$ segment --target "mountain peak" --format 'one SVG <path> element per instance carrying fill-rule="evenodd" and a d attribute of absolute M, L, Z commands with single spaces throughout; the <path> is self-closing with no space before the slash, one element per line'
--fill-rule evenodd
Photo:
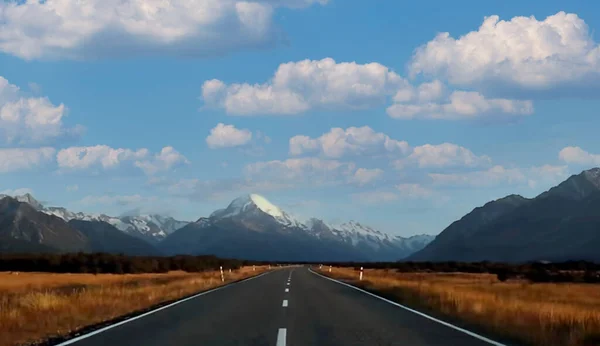
<path fill-rule="evenodd" d="M 596 167 L 582 172 L 582 175 L 590 182 L 599 189 L 600 189 L 600 168 Z"/>
<path fill-rule="evenodd" d="M 29 193 L 26 193 L 22 195 L 9 196 L 7 195 L 0 195 L 0 198 L 9 197 L 11 197 L 20 202 L 29 204 L 30 205 L 37 210 L 41 210 L 44 208 L 42 204 L 38 201 Z"/>
<path fill-rule="evenodd" d="M 235 199 L 229 204 L 227 208 L 218 210 L 212 213 L 210 217 L 216 217 L 220 218 L 232 216 L 240 214 L 255 208 L 275 218 L 279 218 L 284 217 L 284 213 L 281 209 L 270 202 L 263 196 L 256 194 L 248 194 L 243 196 L 242 196 Z"/>
<path fill-rule="evenodd" d="M 568 198 L 575 200 L 580 200 L 595 192 L 600 191 L 600 168 L 594 168 L 584 171 L 577 175 L 573 175 L 558 185 L 543 193 L 538 197 L 558 196 Z"/>

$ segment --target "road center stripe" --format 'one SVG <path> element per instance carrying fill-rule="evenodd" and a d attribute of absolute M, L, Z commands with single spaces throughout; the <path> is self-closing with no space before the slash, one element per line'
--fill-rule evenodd
<path fill-rule="evenodd" d="M 283 300 L 282 307 L 288 307 L 288 300 Z"/>
<path fill-rule="evenodd" d="M 286 340 L 287 332 L 286 328 L 280 328 L 278 331 L 276 346 L 286 346 Z"/>
<path fill-rule="evenodd" d="M 289 292 L 289 288 L 286 288 L 285 291 L 287 294 Z"/>

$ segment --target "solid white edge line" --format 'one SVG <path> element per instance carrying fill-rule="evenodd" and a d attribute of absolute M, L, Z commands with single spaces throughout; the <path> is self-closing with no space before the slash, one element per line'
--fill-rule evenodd
<path fill-rule="evenodd" d="M 283 300 L 282 305 L 282 307 L 288 307 L 288 300 Z"/>
<path fill-rule="evenodd" d="M 328 277 L 316 272 L 309 268 L 310 272 L 323 278 L 337 283 L 361 292 L 384 301 L 391 304 L 428 319 L 471 336 L 480 340 L 488 343 L 495 346 L 508 346 L 498 342 L 490 339 L 478 334 L 454 325 L 447 322 L 443 321 L 421 312 L 400 304 L 387 299 L 362 289 L 357 287 L 335 279 Z"/>
<path fill-rule="evenodd" d="M 277 337 L 276 346 L 286 346 L 286 340 L 287 332 L 286 328 L 279 328 Z"/>
<path fill-rule="evenodd" d="M 269 271 L 258 275 L 247 278 L 240 281 L 231 283 L 221 286 L 214 288 L 210 290 L 199 293 L 193 296 L 182 299 L 139 315 L 130 318 L 116 323 L 82 335 L 68 340 L 54 346 L 64 346 L 69 345 L 103 332 L 122 325 L 147 316 L 195 298 L 210 293 L 229 287 L 233 286 L 240 283 L 252 280 L 273 272 L 274 271 Z"/>

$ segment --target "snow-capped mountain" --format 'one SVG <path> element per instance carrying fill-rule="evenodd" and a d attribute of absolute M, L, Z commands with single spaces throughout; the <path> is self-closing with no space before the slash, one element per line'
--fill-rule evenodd
<path fill-rule="evenodd" d="M 226 208 L 215 211 L 207 218 L 202 218 L 175 232 L 162 243 L 163 250 L 168 253 L 212 253 L 222 256 L 262 259 L 273 259 L 277 258 L 311 260 L 371 260 L 375 261 L 398 260 L 422 248 L 435 237 L 427 235 L 405 238 L 384 233 L 354 221 L 350 221 L 339 225 L 330 225 L 320 219 L 312 218 L 306 221 L 302 221 L 279 208 L 260 195 L 251 194 L 234 199 Z"/>
<path fill-rule="evenodd" d="M 45 207 L 32 196 L 29 193 L 21 196 L 14 196 L 18 201 L 28 203 L 36 209 L 44 213 L 57 216 L 68 222 L 72 220 L 93 221 L 102 221 L 110 224 L 121 231 L 128 234 L 155 244 L 161 241 L 176 230 L 188 224 L 189 222 L 179 221 L 172 218 L 158 215 L 146 215 L 132 216 L 114 217 L 103 214 L 95 214 L 70 211 L 62 207 Z"/>
<path fill-rule="evenodd" d="M 290 227 L 305 227 L 301 222 L 271 203 L 265 198 L 257 194 L 249 194 L 235 199 L 224 209 L 220 209 L 214 212 L 210 216 L 211 219 L 219 219 L 231 217 L 237 217 L 259 211 L 270 216 L 283 226 Z"/>
<path fill-rule="evenodd" d="M 11 196 L 9 196 L 4 194 L 0 194 L 0 199 L 1 199 L 5 197 L 11 197 L 15 199 L 20 202 L 27 203 L 33 207 L 37 210 L 39 210 L 43 209 L 43 205 L 34 198 L 31 194 L 27 193 L 23 195 Z"/>
<path fill-rule="evenodd" d="M 331 225 L 319 219 L 314 218 L 304 221 L 283 210 L 260 195 L 250 194 L 235 199 L 225 208 L 217 210 L 208 217 L 203 217 L 192 223 L 179 221 L 172 218 L 156 215 L 147 215 L 114 217 L 103 214 L 97 214 L 74 212 L 61 207 L 45 207 L 32 196 L 28 194 L 14 197 L 32 206 L 41 213 L 56 216 L 67 222 L 76 221 L 104 222 L 127 234 L 159 246 L 166 254 L 213 254 L 223 257 L 232 257 L 250 259 L 320 261 L 324 260 L 349 261 L 383 261 L 398 260 L 420 249 L 432 240 L 432 236 L 425 235 L 405 238 L 384 233 L 355 221 L 351 221 L 337 225 Z"/>
<path fill-rule="evenodd" d="M 49 207 L 41 210 L 48 214 L 52 214 L 62 218 L 66 221 L 74 220 L 93 221 L 102 221 L 110 224 L 121 231 L 128 234 L 155 244 L 161 241 L 176 230 L 188 224 L 189 222 L 179 221 L 172 218 L 154 214 L 148 215 L 114 217 L 103 214 L 87 214 L 79 212 L 77 213 L 71 212 L 63 208 Z"/>

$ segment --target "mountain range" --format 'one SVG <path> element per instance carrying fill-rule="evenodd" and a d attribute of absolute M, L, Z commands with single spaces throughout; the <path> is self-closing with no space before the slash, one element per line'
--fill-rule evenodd
<path fill-rule="evenodd" d="M 98 251 L 139 255 L 156 254 L 212 254 L 223 257 L 266 260 L 324 261 L 329 260 L 358 261 L 389 261 L 401 259 L 422 248 L 434 238 L 430 235 L 420 235 L 407 238 L 386 234 L 354 221 L 332 226 L 314 217 L 303 222 L 277 207 L 258 194 L 245 195 L 232 201 L 226 208 L 215 211 L 208 217 L 203 217 L 192 223 L 176 220 L 170 217 L 155 215 L 113 217 L 102 214 L 90 214 L 75 212 L 59 207 L 46 207 L 29 194 L 12 197 L 0 195 L 1 200 L 13 206 L 6 209 L 6 227 L 0 226 L 0 251 L 13 251 Z M 26 232 L 19 233 L 9 226 L 15 218 L 29 222 Z M 64 235 L 65 245 L 60 239 Z M 26 209 L 25 213 L 15 211 Z M 50 237 L 45 232 L 53 233 Z"/>
<path fill-rule="evenodd" d="M 500 261 L 504 262 L 587 260 L 600 262 L 600 168 L 594 168 L 572 176 L 563 182 L 534 198 L 529 199 L 518 195 L 511 195 L 488 203 L 475 209 L 443 230 L 430 244 L 406 259 L 416 261 Z"/>
<path fill-rule="evenodd" d="M 560 184 L 531 199 L 514 194 L 486 203 L 451 224 L 436 237 L 429 235 L 419 235 L 407 238 L 383 233 L 354 221 L 333 225 L 316 218 L 301 221 L 257 194 L 245 195 L 234 200 L 226 207 L 193 222 L 185 222 L 158 215 L 112 217 L 101 214 L 75 213 L 59 207 L 45 207 L 29 194 L 14 197 L 0 196 L 0 252 L 50 252 L 97 251 L 133 254 L 171 255 L 180 254 L 211 254 L 223 257 L 263 260 L 302 261 L 392 261 L 398 260 L 419 261 L 488 261 L 509 262 L 583 260 L 600 261 L 600 168 L 594 168 L 570 177 Z"/>
<path fill-rule="evenodd" d="M 407 238 L 386 234 L 354 221 L 336 225 L 330 225 L 321 220 L 313 218 L 305 222 L 300 221 L 259 195 L 251 194 L 233 200 L 226 208 L 215 211 L 208 217 L 204 217 L 176 231 L 159 244 L 159 248 L 165 253 L 170 254 L 186 253 L 191 254 L 209 253 L 224 257 L 237 257 L 249 259 L 264 259 L 298 261 L 391 261 L 398 260 L 420 249 L 434 238 L 429 235 L 420 235 Z"/>
<path fill-rule="evenodd" d="M 19 200 L 11 197 L 0 198 L 0 252 L 23 253 L 89 252 L 127 253 L 133 255 L 159 255 L 160 253 L 155 247 L 144 241 L 129 235 L 102 221 L 94 221 L 72 220 L 68 222 L 63 219 L 51 214 L 47 214 L 39 210 L 40 205 L 21 201 L 26 199 L 31 202 L 35 201 L 30 195 Z"/>
<path fill-rule="evenodd" d="M 114 217 L 103 214 L 93 214 L 70 211 L 62 207 L 46 207 L 34 198 L 30 193 L 13 197 L 18 201 L 23 202 L 28 204 L 37 210 L 47 214 L 56 216 L 68 222 L 72 220 L 95 221 L 105 222 L 125 233 L 148 242 L 155 245 L 166 238 L 170 234 L 176 230 L 188 224 L 190 222 L 176 220 L 171 217 L 167 217 L 155 214 L 134 216 L 128 216 Z M 0 199 L 9 196 L 4 195 L 0 195 Z"/>

